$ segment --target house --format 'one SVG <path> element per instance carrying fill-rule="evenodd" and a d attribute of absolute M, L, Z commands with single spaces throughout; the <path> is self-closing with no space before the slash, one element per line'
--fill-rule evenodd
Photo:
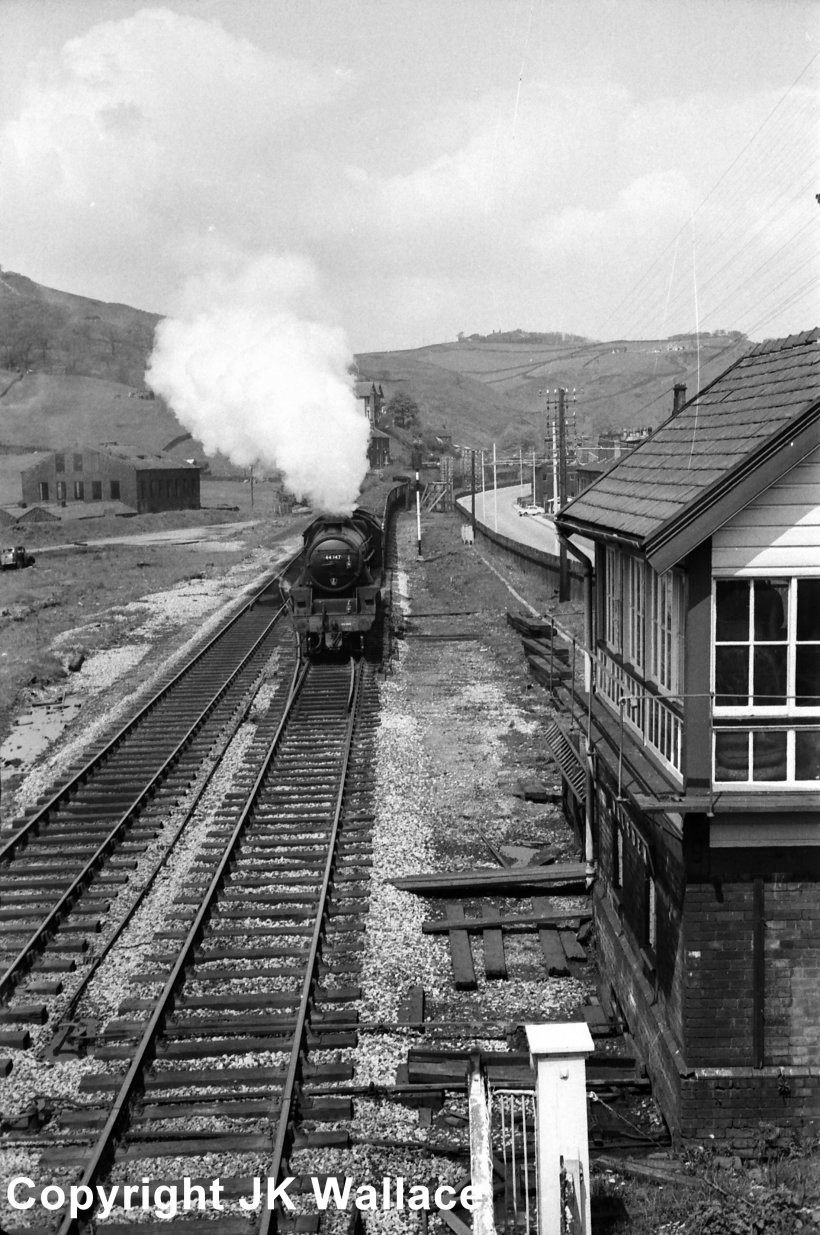
<path fill-rule="evenodd" d="M 355 395 L 362 403 L 364 412 L 373 428 L 377 426 L 385 400 L 384 394 L 381 386 L 376 387 L 375 383 L 364 380 L 357 380 L 354 386 Z"/>
<path fill-rule="evenodd" d="M 92 503 L 112 500 L 121 502 L 140 513 L 182 509 L 198 509 L 200 505 L 200 470 L 198 466 L 165 454 L 128 452 L 112 446 L 91 447 L 78 445 L 45 454 L 22 473 L 22 498 L 28 505 L 53 502 L 62 505 L 75 502 Z"/>
<path fill-rule="evenodd" d="M 585 683 L 568 686 L 547 740 L 562 769 L 568 810 L 585 835 L 595 865 L 594 904 L 603 971 L 653 1080 L 654 1093 L 674 1134 L 687 1138 L 715 1134 L 743 1153 L 758 1143 L 760 1121 L 796 1130 L 820 1115 L 820 330 L 757 345 L 567 504 L 555 521 L 563 538 L 579 533 L 595 542 L 594 588 L 587 579 L 585 637 L 588 653 Z"/>

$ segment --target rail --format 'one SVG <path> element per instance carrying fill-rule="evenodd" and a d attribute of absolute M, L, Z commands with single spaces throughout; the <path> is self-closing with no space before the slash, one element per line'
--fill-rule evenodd
<path fill-rule="evenodd" d="M 108 755 L 122 743 L 138 726 L 144 718 L 190 671 L 260 599 L 291 567 L 296 558 L 291 558 L 281 570 L 272 575 L 256 593 L 221 625 L 193 656 L 164 684 L 151 697 L 116 733 L 106 744 L 103 750 L 96 753 L 68 781 L 55 791 L 51 798 L 28 819 L 0 848 L 0 863 L 11 858 L 19 846 L 25 844 L 30 837 L 37 834 L 41 825 L 47 822 L 51 812 L 69 798 L 94 770 L 103 764 Z"/>
<path fill-rule="evenodd" d="M 167 1017 L 173 1010 L 178 989 L 190 964 L 247 826 L 296 701 L 310 668 L 297 662 L 286 705 L 263 764 L 256 778 L 224 851 L 149 1019 L 135 1048 L 132 1061 L 116 1096 L 110 1113 L 94 1145 L 79 1185 L 88 1187 L 93 1194 L 114 1153 L 117 1140 L 127 1126 L 131 1105 L 142 1089 L 145 1072 L 155 1057 L 158 1041 Z M 77 1235 L 89 1216 L 87 1211 L 82 1217 L 66 1215 L 58 1229 L 57 1235 Z"/>
<path fill-rule="evenodd" d="M 100 967 L 134 917 L 153 888 L 155 881 L 153 875 L 139 893 L 102 949 L 95 956 L 85 975 L 73 994 L 65 1011 L 61 1014 L 59 1034 L 69 1027 L 87 989 L 94 979 Z M 156 868 L 155 874 L 159 874 L 188 826 L 190 820 L 219 767 L 219 761 L 235 735 L 233 730 L 229 730 L 222 742 L 211 769 L 197 789 Z M 234 677 L 240 673 L 245 663 L 251 658 L 263 635 L 250 651 L 242 664 L 238 666 Z M 274 621 L 288 612 L 287 604 L 283 604 L 276 616 Z"/>
<path fill-rule="evenodd" d="M 362 664 L 351 662 L 351 681 L 348 702 L 349 719 L 342 750 L 342 769 L 332 823 L 327 844 L 327 854 L 305 972 L 291 1051 L 281 1097 L 281 1104 L 272 1158 L 268 1173 L 277 1186 L 281 1181 L 283 1162 L 293 1120 L 293 1110 L 304 1045 L 311 994 L 317 975 L 317 968 L 322 938 L 325 926 L 325 911 L 330 888 L 340 822 L 362 677 Z M 277 1209 L 269 1208 L 262 1213 L 259 1235 L 274 1235 L 277 1230 Z"/>
<path fill-rule="evenodd" d="M 0 1000 L 7 999 L 20 979 L 45 945 L 56 927 L 85 889 L 99 866 L 124 834 L 138 811 L 150 798 L 157 784 L 178 761 L 181 754 L 202 726 L 279 619 L 282 612 L 280 607 L 227 679 L 213 695 L 148 783 L 125 810 L 59 899 L 0 976 Z"/>

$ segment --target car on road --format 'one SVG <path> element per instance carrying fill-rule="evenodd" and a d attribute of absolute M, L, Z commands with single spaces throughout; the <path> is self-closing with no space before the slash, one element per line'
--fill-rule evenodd
<path fill-rule="evenodd" d="M 545 514 L 543 508 L 535 504 L 529 504 L 518 507 L 518 516 L 536 516 Z"/>

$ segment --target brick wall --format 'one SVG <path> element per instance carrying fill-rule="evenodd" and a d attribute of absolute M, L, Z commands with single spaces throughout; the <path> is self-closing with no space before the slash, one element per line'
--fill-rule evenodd
<path fill-rule="evenodd" d="M 820 1132 L 820 1068 L 808 1069 L 732 1069 L 729 1074 L 720 1076 L 700 1075 L 680 1079 L 679 1131 L 682 1138 L 691 1141 L 701 1141 L 712 1136 L 742 1156 L 754 1156 L 766 1147 L 762 1144 L 766 1123 L 784 1131 L 811 1137 Z"/>
<path fill-rule="evenodd" d="M 686 892 L 686 988 L 684 1031 L 688 1063 L 701 1066 L 753 1065 L 754 984 L 753 979 L 753 883 L 724 881 L 715 887 L 710 884 L 689 885 Z M 817 883 L 780 882 L 774 878 L 763 883 L 763 1012 L 762 1035 L 764 1065 L 801 1067 L 820 1061 L 820 902 Z"/>
<path fill-rule="evenodd" d="M 671 836 L 616 803 L 611 786 L 599 782 L 596 796 L 598 873 L 595 891 L 595 912 L 603 981 L 611 986 L 651 1077 L 654 1095 L 674 1135 L 693 1140 L 714 1136 L 731 1144 L 737 1152 L 751 1154 L 761 1146 L 761 1121 L 786 1129 L 820 1128 L 820 888 L 815 880 L 799 882 L 767 873 L 760 898 L 763 984 L 755 999 L 755 925 L 753 868 L 740 850 L 730 854 L 731 878 L 685 885 L 683 850 Z M 645 943 L 647 859 L 656 888 L 655 966 L 648 965 Z M 623 832 L 621 882 L 615 881 L 617 833 Z M 756 1048 L 762 1051 L 762 1067 L 756 1068 Z M 755 1036 L 755 1007 L 762 1010 Z"/>
<path fill-rule="evenodd" d="M 764 883 L 765 957 L 765 1000 L 764 1063 L 801 1066 L 820 1063 L 820 888 L 817 883 L 779 882 Z"/>
<path fill-rule="evenodd" d="M 690 885 L 686 890 L 685 904 L 686 938 L 685 952 L 686 988 L 683 1019 L 687 1061 L 692 1066 L 754 1065 L 753 1047 L 752 884 L 721 885 L 719 892 L 710 884 Z"/>

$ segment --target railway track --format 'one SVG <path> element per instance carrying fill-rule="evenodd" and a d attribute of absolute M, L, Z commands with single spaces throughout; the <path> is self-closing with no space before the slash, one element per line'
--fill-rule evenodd
<path fill-rule="evenodd" d="M 355 1001 L 372 821 L 370 778 L 378 690 L 371 665 L 311 664 L 299 672 L 285 706 L 265 719 L 247 761 L 244 789 L 231 793 L 199 854 L 188 887 L 156 932 L 148 971 L 136 974 L 132 991 L 93 1048 L 101 1070 L 84 1076 L 80 1089 L 92 1104 L 61 1111 L 39 1137 L 41 1176 L 66 1189 L 151 1179 L 151 1189 L 177 1186 L 182 1198 L 184 1178 L 202 1186 L 210 1198 L 213 1180 L 220 1180 L 223 1211 L 177 1218 L 177 1224 L 224 1235 L 248 1230 L 254 1215 L 260 1233 L 288 1229 L 288 1214 L 253 1205 L 255 1179 L 283 1181 L 291 1146 L 321 1135 L 321 1120 L 349 1117 L 350 1098 L 310 1100 L 302 1085 L 350 1080 L 351 1068 L 344 1062 L 328 1062 L 324 1052 L 341 1052 L 355 1045 Z M 165 1222 L 130 1223 L 125 1210 L 115 1214 L 117 1235 L 168 1229 Z M 58 1235 L 77 1235 L 91 1215 L 62 1213 Z M 292 1229 L 319 1230 L 314 1204 L 312 1215 L 289 1221 Z"/>
<path fill-rule="evenodd" d="M 211 638 L 184 667 L 165 680 L 136 715 L 37 806 L 35 812 L 0 845 L 0 1002 L 0 1023 L 43 1022 L 46 1006 L 37 1000 L 60 992 L 61 976 L 73 969 L 88 947 L 88 938 L 102 928 L 111 903 L 127 884 L 141 854 L 158 833 L 169 806 L 184 794 L 223 735 L 236 723 L 263 668 L 277 651 L 284 661 L 293 656 L 288 624 L 281 621 L 282 608 L 277 579 L 273 581 Z M 25 1030 L 17 1036 L 5 1034 L 6 1045 L 25 1046 Z M 26 993 L 14 998 L 24 982 Z"/>

